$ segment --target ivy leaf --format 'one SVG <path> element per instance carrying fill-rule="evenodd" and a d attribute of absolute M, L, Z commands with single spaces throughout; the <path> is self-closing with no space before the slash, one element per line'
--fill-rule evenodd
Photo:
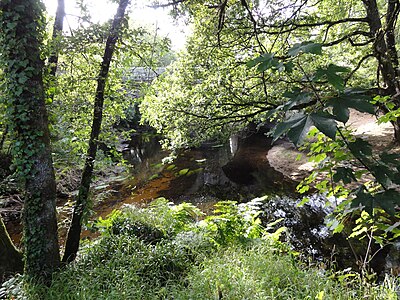
<path fill-rule="evenodd" d="M 351 181 L 356 181 L 356 178 L 352 169 L 347 167 L 339 167 L 336 169 L 336 173 L 333 175 L 333 179 L 335 182 L 339 182 L 341 179 L 344 184 L 346 184 L 353 182 Z"/>
<path fill-rule="evenodd" d="M 334 119 L 334 117 L 326 113 L 320 112 L 316 112 L 318 113 L 312 113 L 310 116 L 316 128 L 327 136 L 333 140 L 335 140 L 336 136 L 337 129 L 337 125 Z"/>
<path fill-rule="evenodd" d="M 307 42 L 298 43 L 288 50 L 288 55 L 293 57 L 294 56 L 298 55 L 300 53 L 308 53 L 320 55 L 322 54 L 322 44 L 318 43 L 316 43 L 309 41 L 305 41 Z"/>

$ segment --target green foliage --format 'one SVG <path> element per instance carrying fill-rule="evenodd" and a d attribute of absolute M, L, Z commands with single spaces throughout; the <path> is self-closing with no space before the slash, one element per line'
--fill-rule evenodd
<path fill-rule="evenodd" d="M 291 56 L 296 56 L 301 53 L 309 53 L 313 54 L 322 55 L 322 44 L 318 43 L 315 43 L 311 41 L 306 41 L 304 42 L 298 43 L 292 46 L 288 51 L 288 55 Z"/>
<path fill-rule="evenodd" d="M 329 64 L 327 67 L 317 68 L 316 72 L 313 78 L 314 81 L 317 81 L 321 79 L 326 79 L 328 82 L 330 84 L 336 89 L 340 91 L 344 91 L 344 79 L 338 74 L 343 73 L 347 73 L 350 71 L 349 68 L 338 66 L 333 64 Z"/>
<path fill-rule="evenodd" d="M 262 237 L 265 231 L 261 225 L 261 221 L 258 217 L 260 213 L 260 204 L 259 199 L 255 199 L 252 201 L 239 205 L 234 201 L 221 201 L 214 205 L 215 209 L 213 214 L 207 217 L 200 222 L 200 226 L 205 228 L 207 235 L 217 246 L 224 246 L 232 244 L 245 243 L 251 240 Z"/>
<path fill-rule="evenodd" d="M 188 286 L 184 289 L 178 289 L 173 294 L 175 299 L 284 299 L 359 299 L 365 297 L 373 299 L 397 299 L 396 292 L 385 290 L 385 287 L 361 285 L 357 275 L 349 273 L 347 279 L 344 275 L 340 282 L 328 278 L 314 269 L 295 262 L 287 255 L 278 255 L 273 253 L 263 244 L 258 244 L 247 249 L 232 247 L 224 250 L 205 261 L 198 267 L 192 269 L 188 277 Z"/>
<path fill-rule="evenodd" d="M 309 131 L 310 127 L 314 125 L 318 129 L 327 136 L 334 140 L 336 139 L 336 135 L 337 127 L 336 123 L 332 115 L 326 113 L 319 112 L 315 113 L 312 113 L 308 115 L 305 115 L 301 113 L 293 115 L 291 118 L 286 121 L 279 123 L 274 130 L 273 135 L 273 140 L 275 141 L 279 138 L 286 133 L 289 139 L 296 145 L 301 144 Z"/>
<path fill-rule="evenodd" d="M 42 82 L 38 82 L 36 87 L 31 86 L 33 81 L 41 80 L 42 76 L 42 62 L 40 59 L 39 47 L 43 37 L 44 28 L 43 7 L 39 1 L 35 5 L 11 4 L 10 1 L 3 1 L 0 7 L 0 21 L 3 24 L 0 37 L 1 43 L 0 56 L 4 74 L 2 74 L 0 101 L 0 105 L 4 110 L 6 119 L 14 141 L 12 151 L 14 162 L 16 172 L 24 179 L 32 176 L 33 156 L 44 148 L 42 137 L 44 133 L 32 128 L 32 118 L 35 118 L 34 109 L 35 103 L 41 101 L 44 95 L 41 88 Z M 30 18 L 26 18 L 24 11 L 33 9 L 32 14 Z M 23 34 L 24 38 L 20 38 Z"/>
<path fill-rule="evenodd" d="M 105 40 L 110 24 L 83 23 L 70 35 L 65 36 L 59 41 L 60 47 L 59 67 L 56 82 L 50 87 L 54 93 L 54 101 L 50 104 L 51 116 L 51 124 L 56 166 L 63 168 L 72 163 L 82 163 L 84 158 L 82 153 L 86 153 L 87 143 L 89 138 L 93 104 L 96 91 L 96 83 L 101 61 L 101 56 L 104 51 Z M 167 38 L 157 37 L 157 34 L 140 27 L 128 27 L 125 21 L 121 38 L 114 53 L 106 84 L 102 131 L 99 142 L 103 143 L 110 150 L 108 154 L 117 162 L 122 159 L 119 153 L 115 150 L 121 141 L 129 139 L 131 131 L 122 132 L 116 128 L 119 123 L 132 117 L 132 108 L 139 102 L 138 98 L 148 86 L 149 82 L 137 82 L 133 75 L 136 68 L 146 67 L 151 74 L 161 63 L 162 57 L 170 51 L 170 43 Z M 106 155 L 99 157 L 99 161 L 106 160 Z"/>
<path fill-rule="evenodd" d="M 317 269 L 306 266 L 295 259 L 288 248 L 282 253 L 268 234 L 261 238 L 258 229 L 254 230 L 254 219 L 258 213 L 258 200 L 254 200 L 247 208 L 228 201 L 220 203 L 216 209 L 218 215 L 214 219 L 211 215 L 203 221 L 210 225 L 192 222 L 192 226 L 179 226 L 178 232 L 173 230 L 162 239 L 149 243 L 138 237 L 136 231 L 132 231 L 132 224 L 157 224 L 161 227 L 170 228 L 172 215 L 180 222 L 188 222 L 187 204 L 176 208 L 164 200 L 157 200 L 152 207 L 141 209 L 129 207 L 123 212 L 114 212 L 109 219 L 99 221 L 103 229 L 103 234 L 100 239 L 84 248 L 78 260 L 55 275 L 51 286 L 47 287 L 30 282 L 18 277 L 7 282 L 0 291 L 0 296 L 15 299 L 78 299 L 214 299 L 219 298 L 234 299 L 359 299 L 366 297 L 373 299 L 396 299 L 395 280 L 387 278 L 384 285 L 377 286 L 363 283 L 356 274 L 346 273 L 336 273 L 331 278 Z M 219 236 L 221 242 L 218 248 L 210 240 L 210 233 L 214 240 Z M 243 237 L 253 242 L 244 244 L 240 242 Z M 212 226 L 217 226 L 224 234 L 217 233 Z M 162 216 L 160 208 L 166 209 L 167 213 Z M 240 230 L 232 228 L 233 224 L 238 225 Z"/>
<path fill-rule="evenodd" d="M 110 217 L 104 220 L 101 217 L 94 226 L 99 229 L 107 235 L 114 234 L 123 234 L 127 233 L 136 235 L 138 238 L 146 236 L 146 231 L 158 239 L 168 235 L 173 236 L 185 229 L 192 227 L 194 222 L 204 214 L 198 208 L 188 203 L 184 203 L 175 205 L 164 198 L 158 198 L 150 203 L 149 208 L 138 208 L 134 206 L 130 206 L 126 207 L 123 214 L 117 211 L 113 212 Z"/>

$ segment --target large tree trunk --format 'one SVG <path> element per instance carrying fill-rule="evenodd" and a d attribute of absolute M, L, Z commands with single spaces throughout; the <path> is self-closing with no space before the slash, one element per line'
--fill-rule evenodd
<path fill-rule="evenodd" d="M 17 272 L 22 273 L 23 269 L 23 259 L 22 253 L 17 250 L 11 240 L 9 236 L 5 226 L 3 220 L 0 215 L 0 285 L 4 278 L 9 275 L 17 273 Z"/>
<path fill-rule="evenodd" d="M 382 24 L 378 6 L 376 0 L 363 0 L 364 6 L 365 6 L 371 35 L 374 36 L 374 55 L 378 62 L 379 72 L 382 78 L 383 83 L 384 93 L 390 95 L 396 109 L 400 109 L 400 92 L 399 69 L 399 61 L 396 48 L 395 31 L 396 22 L 398 18 L 400 10 L 400 6 L 397 0 L 389 0 L 387 6 L 386 12 L 385 27 Z M 392 122 L 394 129 L 394 137 L 396 142 L 400 144 L 400 118 Z M 384 106 L 382 110 L 386 110 Z"/>
<path fill-rule="evenodd" d="M 74 208 L 73 216 L 66 241 L 65 252 L 63 258 L 63 262 L 70 262 L 74 260 L 77 254 L 79 247 L 80 237 L 82 226 L 82 220 L 83 214 L 87 207 L 88 195 L 93 173 L 94 163 L 96 155 L 98 143 L 98 138 L 100 133 L 102 120 L 104 97 L 104 91 L 112 57 L 122 24 L 127 6 L 130 1 L 128 0 L 120 0 L 118 9 L 113 21 L 111 29 L 107 40 L 100 72 L 97 81 L 97 86 L 94 107 L 92 124 L 88 150 L 78 195 Z"/>
<path fill-rule="evenodd" d="M 43 80 L 43 72 L 44 64 L 41 58 L 40 48 L 42 40 L 40 31 L 44 23 L 42 5 L 39 0 L 2 0 L 0 5 L 2 30 L 2 56 L 4 67 L 5 80 L 8 102 L 8 113 L 10 128 L 13 135 L 14 147 L 14 157 L 17 170 L 24 181 L 26 190 L 23 213 L 24 236 L 23 241 L 25 256 L 25 275 L 46 281 L 51 278 L 51 274 L 60 264 L 55 201 L 56 195 L 56 189 L 54 171 L 52 162 Z"/>

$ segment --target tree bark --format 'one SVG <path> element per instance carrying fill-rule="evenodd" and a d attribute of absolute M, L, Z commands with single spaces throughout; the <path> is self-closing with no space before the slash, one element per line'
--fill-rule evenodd
<path fill-rule="evenodd" d="M 107 41 L 99 75 L 97 79 L 97 87 L 94 105 L 93 118 L 90 137 L 89 141 L 89 145 L 84 168 L 82 175 L 79 191 L 75 205 L 73 215 L 66 242 L 65 251 L 63 258 L 63 262 L 70 262 L 74 260 L 77 254 L 79 247 L 80 237 L 82 226 L 82 219 L 84 212 L 87 208 L 88 196 L 93 173 L 95 157 L 96 157 L 98 143 L 98 139 L 101 129 L 104 98 L 104 91 L 112 57 L 120 32 L 125 13 L 126 8 L 130 1 L 128 0 L 120 0 L 117 12 L 114 18 Z"/>
<path fill-rule="evenodd" d="M 65 15 L 65 9 L 64 0 L 58 0 L 58 4 L 56 13 L 55 20 L 53 27 L 52 40 L 52 51 L 50 56 L 48 62 L 50 69 L 50 82 L 54 83 L 56 79 L 55 77 L 58 65 L 59 53 L 59 42 L 62 35 L 63 26 L 63 22 Z M 54 92 L 50 93 L 49 97 L 52 101 L 54 98 Z"/>
<path fill-rule="evenodd" d="M 397 0 L 389 0 L 387 5 L 386 16 L 386 29 L 382 25 L 381 18 L 376 0 L 362 0 L 366 9 L 368 22 L 371 33 L 375 37 L 374 46 L 374 55 L 378 62 L 378 68 L 384 84 L 384 94 L 390 95 L 396 109 L 400 109 L 400 93 L 399 70 L 399 62 L 394 35 L 396 22 L 398 17 L 400 8 Z M 397 143 L 400 143 L 400 118 L 392 122 L 394 129 L 394 138 Z M 383 111 L 388 112 L 384 106 Z"/>
<path fill-rule="evenodd" d="M 0 215 L 0 285 L 4 278 L 10 275 L 17 273 L 23 273 L 23 258 L 22 253 L 17 250 L 11 240 L 9 236 L 5 226 L 3 220 Z"/>
<path fill-rule="evenodd" d="M 16 168 L 25 183 L 25 192 L 23 214 L 23 243 L 25 258 L 25 274 L 29 277 L 33 277 L 42 281 L 49 282 L 52 272 L 60 265 L 55 201 L 56 197 L 56 188 L 54 171 L 52 161 L 43 79 L 44 63 L 41 58 L 41 30 L 43 22 L 43 8 L 40 0 L 2 0 L 0 5 L 2 30 L 2 59 L 4 63 L 4 69 L 10 130 L 13 135 L 13 152 Z"/>

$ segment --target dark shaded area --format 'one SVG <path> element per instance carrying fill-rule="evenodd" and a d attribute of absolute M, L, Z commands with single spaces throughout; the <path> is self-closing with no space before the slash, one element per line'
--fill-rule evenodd
<path fill-rule="evenodd" d="M 264 132 L 257 132 L 238 140 L 238 148 L 232 159 L 225 165 L 222 168 L 227 177 L 233 182 L 241 185 L 252 186 L 254 190 L 257 194 L 266 193 L 283 193 L 292 195 L 294 194 L 297 183 L 286 177 L 281 173 L 277 171 L 272 167 L 270 165 L 267 158 L 268 152 L 272 147 L 272 139 L 265 136 Z"/>
<path fill-rule="evenodd" d="M 346 239 L 351 232 L 346 232 L 346 229 L 341 233 L 332 234 L 325 224 L 325 218 L 333 210 L 325 207 L 326 199 L 318 195 L 310 195 L 310 201 L 302 206 L 298 206 L 299 201 L 286 197 L 272 197 L 266 200 L 262 207 L 262 213 L 261 218 L 264 226 L 279 219 L 283 219 L 277 226 L 284 226 L 288 229 L 282 238 L 287 242 L 297 251 L 301 252 L 303 256 L 308 256 L 312 257 L 314 261 L 320 261 L 332 268 L 342 270 L 347 268 L 351 268 L 355 271 L 360 271 L 360 260 L 364 258 L 366 253 L 368 240 Z M 391 247 L 385 247 L 376 254 L 369 265 L 373 271 L 381 275 L 386 271 L 387 257 L 390 251 Z M 372 249 L 371 253 L 375 253 L 378 249 L 378 245 L 372 245 Z M 349 228 L 355 227 L 354 226 L 349 224 Z"/>
<path fill-rule="evenodd" d="M 22 274 L 23 268 L 23 258 L 22 253 L 17 250 L 12 243 L 2 219 L 0 217 L 0 284 L 6 279 L 10 276 L 18 272 Z"/>
<path fill-rule="evenodd" d="M 8 176 L 12 174 L 11 168 L 12 162 L 12 157 L 10 154 L 2 152 L 0 152 L 0 180 L 2 181 Z"/>

